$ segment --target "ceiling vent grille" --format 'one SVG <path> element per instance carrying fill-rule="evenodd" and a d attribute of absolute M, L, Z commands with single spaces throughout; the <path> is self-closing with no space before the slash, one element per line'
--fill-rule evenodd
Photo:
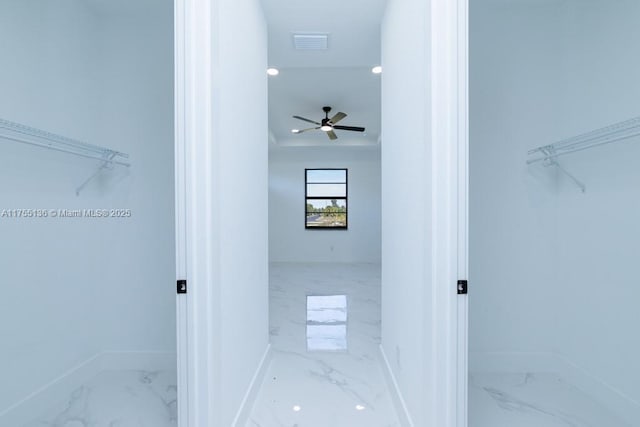
<path fill-rule="evenodd" d="M 328 34 L 319 34 L 293 34 L 294 46 L 296 50 L 326 50 L 328 47 Z"/>

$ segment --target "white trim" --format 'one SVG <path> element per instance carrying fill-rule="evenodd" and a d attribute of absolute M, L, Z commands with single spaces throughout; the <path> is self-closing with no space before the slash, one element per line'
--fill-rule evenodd
<path fill-rule="evenodd" d="M 582 368 L 560 355 L 555 355 L 559 369 L 560 375 L 570 383 L 585 392 L 621 418 L 627 423 L 632 426 L 640 426 L 640 402 L 636 401 L 601 379 L 591 374 Z"/>
<path fill-rule="evenodd" d="M 176 279 L 187 279 L 186 220 L 186 166 L 185 139 L 186 125 L 185 121 L 186 97 L 185 87 L 186 81 L 185 44 L 187 23 L 186 22 L 186 3 L 182 0 L 174 0 L 174 109 L 175 155 L 175 215 L 176 227 L 175 231 L 176 247 Z M 177 387 L 178 393 L 177 397 L 178 425 L 182 427 L 187 427 L 189 418 L 189 375 L 189 360 L 187 299 L 179 295 L 176 299 L 176 315 Z"/>
<path fill-rule="evenodd" d="M 560 355 L 552 353 L 520 352 L 470 353 L 471 366 L 470 373 L 495 373 L 510 374 L 533 373 L 552 373 L 558 375 L 568 383 L 582 391 L 613 412 L 630 425 L 640 425 L 640 402 L 635 401 L 604 381 Z"/>
<path fill-rule="evenodd" d="M 407 406 L 397 381 L 382 345 L 379 345 L 379 355 L 387 385 L 389 390 L 394 407 L 399 418 L 400 424 L 403 427 L 414 427 L 414 424 Z"/>
<path fill-rule="evenodd" d="M 431 0 L 431 83 L 432 165 L 433 174 L 431 183 L 433 212 L 431 228 L 434 234 L 431 238 L 433 299 L 432 311 L 433 339 L 429 344 L 434 350 L 432 393 L 435 399 L 431 421 L 433 426 L 464 427 L 466 422 L 466 305 L 457 294 L 456 283 L 462 273 L 466 273 L 467 259 L 466 171 L 467 135 L 466 69 L 467 65 L 466 43 L 460 37 L 466 37 L 466 0 Z"/>
<path fill-rule="evenodd" d="M 187 6 L 185 0 L 174 0 L 174 121 L 175 143 L 174 151 L 175 173 L 175 231 L 176 253 L 176 279 L 186 279 L 187 275 L 186 264 L 187 255 L 186 248 L 186 150 L 185 144 L 186 138 L 186 120 L 185 116 L 187 96 L 185 87 L 186 83 L 186 29 L 188 25 L 186 15 Z M 187 298 L 179 295 L 176 300 L 177 385 L 177 418 L 179 427 L 187 427 L 189 423 L 189 380 L 188 359 L 189 361 Z"/>
<path fill-rule="evenodd" d="M 541 352 L 472 352 L 469 356 L 470 363 L 469 367 L 470 373 L 505 373 L 509 374 L 513 373 L 534 372 L 553 372 L 557 370 L 557 364 L 554 358 L 553 354 Z"/>
<path fill-rule="evenodd" d="M 69 395 L 80 386 L 98 374 L 101 368 L 101 355 L 97 354 L 75 366 L 56 378 L 45 384 L 19 401 L 4 410 L 0 414 L 0 425 L 5 426 L 21 426 L 29 422 L 34 420 L 34 417 L 39 415 L 50 409 L 55 402 L 59 401 L 61 396 L 65 396 Z"/>
<path fill-rule="evenodd" d="M 100 371 L 111 370 L 132 370 L 159 371 L 163 370 L 168 371 L 176 370 L 176 353 L 164 352 L 105 352 L 100 355 Z"/>
<path fill-rule="evenodd" d="M 188 282 L 188 294 L 179 296 L 177 304 L 178 362 L 178 423 L 179 427 L 218 426 L 220 414 L 219 405 L 219 355 L 212 350 L 219 325 L 215 316 L 219 312 L 215 272 L 219 270 L 214 252 L 216 238 L 213 221 L 215 217 L 211 202 L 215 191 L 212 171 L 217 170 L 212 145 L 212 93 L 214 42 L 211 31 L 215 26 L 215 15 L 212 10 L 218 3 L 207 0 L 175 0 L 176 120 L 176 209 L 177 273 Z"/>
<path fill-rule="evenodd" d="M 457 97 L 457 123 L 458 129 L 457 134 L 458 188 L 457 192 L 458 198 L 458 259 L 457 270 L 459 279 L 469 279 L 468 260 L 469 213 L 468 209 L 469 187 L 469 100 L 468 96 L 469 82 L 469 43 L 468 38 L 469 16 L 469 9 L 468 0 L 457 0 Z M 468 336 L 469 326 L 468 321 L 469 295 L 458 297 L 457 316 L 457 402 L 456 427 L 468 427 Z"/>
<path fill-rule="evenodd" d="M 95 355 L 80 363 L 54 379 L 44 384 L 36 390 L 0 413 L 0 426 L 21 426 L 34 420 L 34 418 L 44 413 L 67 396 L 103 371 L 114 370 L 140 370 L 151 371 L 175 369 L 176 354 L 163 352 L 103 352 Z"/>
<path fill-rule="evenodd" d="M 265 351 L 243 398 L 239 409 L 232 424 L 233 427 L 244 427 L 248 421 L 249 418 L 258 393 L 261 387 L 267 370 L 272 360 L 272 355 L 271 344 L 268 344 Z"/>

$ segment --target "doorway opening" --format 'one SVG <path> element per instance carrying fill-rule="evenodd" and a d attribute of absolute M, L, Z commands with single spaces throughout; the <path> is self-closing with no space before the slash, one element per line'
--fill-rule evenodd
<path fill-rule="evenodd" d="M 0 18 L 0 34 L 3 65 L 0 69 L 0 192 L 2 196 L 0 215 L 2 294 L 0 301 L 0 379 L 0 425 L 15 427 L 53 425 L 139 425 L 141 421 L 156 427 L 175 427 L 177 420 L 177 407 L 174 206 L 174 110 L 173 1 L 88 0 L 84 1 L 4 1 Z"/>
<path fill-rule="evenodd" d="M 178 104 L 180 168 L 186 193 L 183 225 L 186 238 L 185 271 L 193 277 L 192 293 L 186 297 L 186 324 L 198 325 L 196 330 L 187 329 L 186 356 L 189 367 L 189 418 L 208 425 L 244 425 L 260 405 L 260 388 L 279 376 L 266 375 L 275 366 L 282 325 L 273 324 L 269 335 L 269 262 L 357 264 L 364 256 L 379 258 L 379 320 L 365 316 L 380 333 L 366 342 L 375 354 L 361 358 L 376 365 L 388 390 L 387 403 L 395 409 L 399 425 L 448 425 L 456 422 L 457 376 L 457 338 L 458 220 L 458 187 L 459 123 L 457 80 L 463 78 L 452 51 L 460 48 L 452 35 L 460 26 L 457 12 L 448 1 L 394 0 L 337 4 L 326 29 L 315 27 L 326 14 L 326 5 L 252 0 L 223 4 L 185 0 L 178 21 L 178 47 L 184 47 L 185 66 Z M 330 283 L 297 295 L 304 285 L 285 284 L 293 288 L 284 294 L 296 296 L 294 343 L 306 353 L 307 347 L 307 296 L 347 295 L 347 341 L 360 306 L 344 289 L 324 290 Z M 346 169 L 348 190 L 316 206 L 307 188 L 343 182 L 304 182 L 307 169 Z M 374 404 L 339 390 L 350 407 L 349 418 L 340 420 L 337 407 L 329 409 L 330 423 L 372 416 Z M 298 52 L 296 64 L 278 63 L 269 44 L 293 51 L 301 34 L 328 49 Z M 379 95 L 380 119 L 369 120 L 358 108 L 359 98 Z M 298 105 L 281 110 L 270 104 L 279 83 L 291 95 L 271 102 L 297 101 Z M 282 414 L 310 416 L 301 403 L 282 404 Z M 377 81 L 381 89 L 344 97 L 351 89 Z M 283 23 L 279 38 L 269 36 L 270 25 Z M 373 29 L 355 28 L 369 14 Z M 368 201 L 380 199 L 380 208 L 367 210 Z M 359 347 L 348 340 L 346 356 Z M 330 25 L 342 25 L 348 37 L 338 37 L 340 30 Z M 368 142 L 377 126 L 384 132 Z M 352 73 L 347 86 L 341 72 Z M 361 51 L 374 55 L 361 62 Z M 381 189 L 367 194 L 373 182 Z M 329 379 L 329 386 L 346 383 Z M 379 231 L 379 242 L 369 236 Z M 346 355 L 333 351 L 332 358 Z"/>
<path fill-rule="evenodd" d="M 269 75 L 269 259 L 270 263 L 269 308 L 271 362 L 249 419 L 250 425 L 298 424 L 355 425 L 381 426 L 397 424 L 398 420 L 380 363 L 381 309 L 381 75 L 372 72 L 372 68 L 381 65 L 380 28 L 386 1 L 371 2 L 364 13 L 357 5 L 338 2 L 314 6 L 309 4 L 294 6 L 284 2 L 263 2 L 269 37 L 269 66 L 278 69 L 278 75 Z M 319 13 L 326 8 L 343 10 L 340 18 Z"/>
<path fill-rule="evenodd" d="M 629 55 L 630 41 L 639 39 L 640 4 L 630 1 L 497 2 L 480 0 L 471 3 L 470 26 L 470 172 L 470 355 L 470 427 L 589 425 L 625 426 L 640 425 L 640 370 L 628 368 L 640 357 L 637 302 L 639 295 L 634 261 L 640 230 L 636 222 L 640 212 L 637 194 L 640 175 L 636 162 L 640 153 L 637 99 L 640 93 L 636 80 L 640 67 L 637 55 Z"/>

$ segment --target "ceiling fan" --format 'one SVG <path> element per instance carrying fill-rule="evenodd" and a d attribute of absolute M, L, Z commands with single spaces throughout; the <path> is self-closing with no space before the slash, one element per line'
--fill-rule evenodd
<path fill-rule="evenodd" d="M 318 122 L 299 116 L 292 116 L 294 118 L 317 125 L 317 127 L 315 127 L 299 130 L 295 129 L 291 132 L 295 134 L 306 132 L 312 130 L 323 130 L 332 141 L 338 138 L 334 131 L 335 130 L 343 130 L 361 132 L 365 131 L 365 127 L 344 126 L 336 125 L 336 123 L 345 118 L 348 115 L 340 111 L 331 118 L 328 115 L 332 108 L 326 105 L 323 109 L 325 113 L 325 118 Z"/>

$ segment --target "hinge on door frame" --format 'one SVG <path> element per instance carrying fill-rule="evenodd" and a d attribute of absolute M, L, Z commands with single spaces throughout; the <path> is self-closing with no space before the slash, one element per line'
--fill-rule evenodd
<path fill-rule="evenodd" d="M 466 280 L 458 280 L 457 285 L 457 294 L 460 295 L 466 295 L 468 292 L 468 281 Z"/>
<path fill-rule="evenodd" d="M 177 280 L 177 294 L 186 294 L 187 292 L 187 281 L 185 280 Z"/>

